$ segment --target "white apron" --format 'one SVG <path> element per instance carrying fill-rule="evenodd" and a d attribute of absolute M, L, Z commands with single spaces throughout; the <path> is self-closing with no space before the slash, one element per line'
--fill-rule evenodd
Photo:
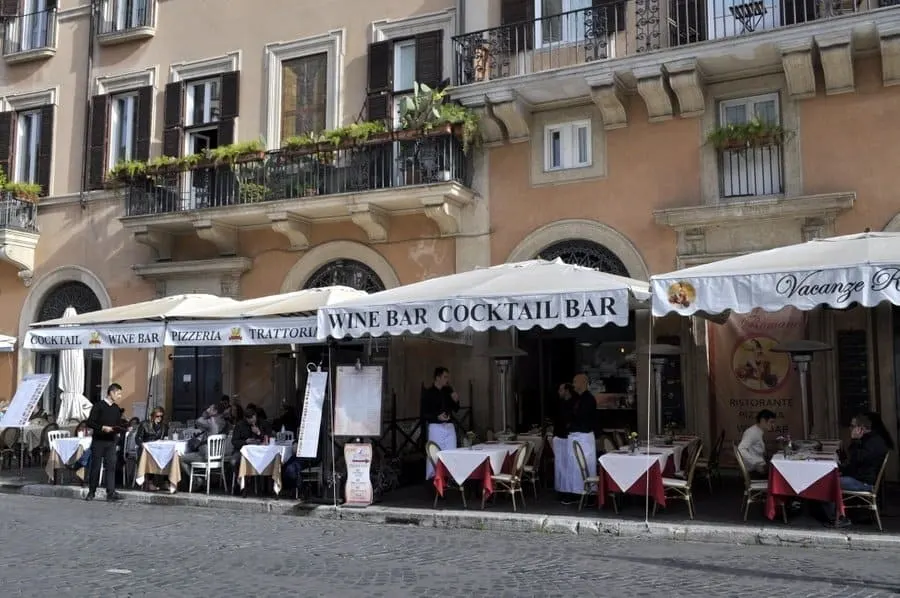
<path fill-rule="evenodd" d="M 457 438 L 454 424 L 450 423 L 430 423 L 428 427 L 427 439 L 436 443 L 441 450 L 457 449 Z M 435 472 L 430 460 L 426 458 L 426 480 L 432 479 Z"/>
<path fill-rule="evenodd" d="M 581 494 L 584 490 L 584 484 L 581 472 L 574 453 L 573 443 L 577 441 L 581 447 L 585 457 L 589 477 L 597 476 L 597 462 L 595 438 L 594 433 L 570 433 L 568 437 L 564 439 L 554 437 L 553 444 L 555 466 L 554 477 L 554 487 L 556 491 L 562 493 Z"/>

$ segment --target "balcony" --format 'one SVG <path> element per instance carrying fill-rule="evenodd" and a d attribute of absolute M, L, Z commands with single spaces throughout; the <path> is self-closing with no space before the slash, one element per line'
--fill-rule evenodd
<path fill-rule="evenodd" d="M 317 222 L 351 221 L 363 229 L 372 243 L 386 241 L 392 216 L 421 213 L 434 220 L 442 235 L 455 235 L 460 230 L 460 210 L 473 200 L 470 161 L 456 135 L 446 130 L 412 137 L 395 135 L 346 146 L 321 145 L 299 151 L 277 150 L 225 165 L 205 164 L 155 174 L 124 186 L 126 213 L 122 224 L 134 234 L 135 239 L 156 249 L 161 260 L 171 258 L 171 235 L 194 231 L 198 236 L 215 244 L 223 256 L 237 254 L 237 232 L 240 228 L 266 226 L 287 237 L 293 249 L 308 248 L 309 227 Z"/>
<path fill-rule="evenodd" d="M 100 45 L 114 45 L 155 37 L 155 0 L 103 0 L 98 21 L 97 40 Z"/>
<path fill-rule="evenodd" d="M 35 220 L 36 209 L 33 203 L 16 198 L 11 193 L 3 192 L 0 196 L 0 259 L 15 266 L 19 271 L 19 275 L 27 284 L 30 280 L 33 273 L 36 246 L 39 239 L 39 234 Z"/>
<path fill-rule="evenodd" d="M 783 161 L 781 144 L 758 147 L 749 147 L 737 149 L 723 149 L 719 153 L 721 180 L 721 198 L 726 199 L 746 198 L 779 195 L 783 193 Z"/>
<path fill-rule="evenodd" d="M 57 10 L 53 9 L 8 18 L 5 23 L 3 46 L 4 61 L 9 64 L 23 63 L 50 58 L 56 53 Z"/>
<path fill-rule="evenodd" d="M 484 107 L 484 115 L 501 121 L 511 138 L 528 133 L 524 116 L 533 107 L 579 98 L 593 99 L 603 113 L 606 128 L 625 126 L 624 96 L 636 92 L 644 99 L 651 122 L 672 118 L 679 107 L 682 116 L 697 116 L 705 110 L 703 94 L 705 81 L 727 79 L 741 73 L 785 71 L 791 95 L 800 98 L 816 94 L 814 69 L 821 69 L 827 93 L 842 93 L 854 89 L 853 54 L 881 52 L 885 84 L 900 82 L 900 0 L 613 0 L 604 4 L 459 35 L 453 39 L 456 85 L 451 95 L 468 107 Z"/>

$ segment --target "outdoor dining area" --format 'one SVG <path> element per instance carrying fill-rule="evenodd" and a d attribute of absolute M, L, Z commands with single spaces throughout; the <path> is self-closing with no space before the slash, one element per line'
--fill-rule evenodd
<path fill-rule="evenodd" d="M 532 329 L 625 327 L 641 311 L 659 319 L 677 314 L 713 326 L 733 313 L 872 307 L 883 301 L 899 306 L 900 234 L 867 233 L 817 240 L 697 266 L 640 281 L 556 261 L 537 260 L 499 265 L 418 282 L 371 294 L 335 287 L 242 301 L 206 296 L 178 296 L 35 324 L 24 342 L 38 351 L 41 336 L 64 335 L 71 343 L 56 348 L 76 350 L 90 342 L 106 350 L 138 346 L 152 351 L 181 344 L 254 342 L 275 345 L 321 344 L 329 354 L 343 343 L 373 342 L 392 337 L 482 334 L 489 341 L 471 355 L 493 365 L 490 397 L 468 396 L 468 402 L 492 400 L 500 407 L 488 425 L 466 427 L 453 417 L 461 400 L 435 368 L 436 419 L 424 418 L 414 437 L 425 477 L 378 497 L 384 505 L 495 509 L 648 519 L 652 518 L 805 525 L 809 514 L 826 525 L 849 525 L 851 511 L 860 511 L 859 522 L 879 530 L 891 527 L 893 496 L 886 484 L 894 443 L 875 410 L 855 413 L 849 433 L 835 425 L 830 439 L 813 433 L 808 378 L 815 354 L 831 350 L 825 343 L 807 340 L 749 348 L 748 363 L 737 363 L 736 372 L 765 386 L 776 374 L 763 361 L 779 353 L 800 373 L 799 426 L 776 421 L 776 414 L 764 409 L 736 435 L 717 429 L 689 429 L 666 421 L 659 359 L 684 349 L 640 340 L 630 357 L 639 376 L 638 426 L 629 429 L 595 424 L 597 406 L 584 373 L 560 382 L 560 416 L 531 429 L 515 429 L 511 380 L 519 352 L 513 333 Z M 298 495 L 336 504 L 360 495 L 358 470 L 351 473 L 348 446 L 374 445 L 375 461 L 389 462 L 380 439 L 385 404 L 375 405 L 384 392 L 379 365 L 327 362 L 327 386 L 293 406 L 303 413 L 299 427 L 286 429 L 235 414 L 255 409 L 225 397 L 215 413 L 225 422 L 211 430 L 194 422 L 165 422 L 166 433 L 145 443 L 136 442 L 136 430 L 147 422 L 123 422 L 120 478 L 126 487 L 155 487 L 164 492 L 201 491 L 284 496 L 287 485 Z M 0 431 L 0 464 L 34 465 L 20 456 L 37 454 L 48 479 L 64 483 L 71 470 L 76 479 L 84 474 L 78 467 L 92 443 L 88 432 L 48 422 L 36 438 L 37 423 Z M 367 461 L 364 471 L 376 484 L 376 464 Z M 242 430 L 249 425 L 253 431 L 250 443 Z M 163 405 L 147 405 L 151 416 Z"/>

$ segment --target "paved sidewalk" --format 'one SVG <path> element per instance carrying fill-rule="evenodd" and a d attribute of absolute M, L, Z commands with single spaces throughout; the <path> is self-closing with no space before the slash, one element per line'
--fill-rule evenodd
<path fill-rule="evenodd" d="M 123 491 L 129 503 L 202 507 L 250 513 L 267 513 L 297 516 L 307 518 L 438 528 L 465 529 L 504 532 L 521 532 L 652 539 L 726 544 L 780 546 L 839 549 L 900 551 L 900 535 L 866 532 L 853 529 L 843 531 L 803 529 L 788 529 L 774 524 L 742 525 L 624 520 L 607 517 L 597 518 L 472 510 L 439 510 L 375 505 L 364 509 L 323 505 L 299 504 L 291 498 L 278 500 L 181 493 L 173 495 L 135 491 Z M 87 490 L 74 486 L 57 486 L 26 481 L 16 482 L 6 478 L 0 480 L 0 492 L 29 496 L 82 499 Z"/>

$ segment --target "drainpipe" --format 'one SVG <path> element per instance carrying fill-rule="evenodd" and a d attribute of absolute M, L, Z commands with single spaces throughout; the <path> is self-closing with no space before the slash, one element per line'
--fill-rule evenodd
<path fill-rule="evenodd" d="M 100 0 L 89 0 L 90 5 L 89 24 L 89 36 L 87 56 L 85 71 L 85 123 L 82 147 L 82 167 L 81 186 L 79 196 L 80 205 L 82 209 L 86 209 L 86 197 L 88 190 L 90 155 L 90 137 L 92 125 L 91 120 L 91 104 L 92 78 L 96 33 L 95 29 L 97 21 L 99 4 Z"/>

